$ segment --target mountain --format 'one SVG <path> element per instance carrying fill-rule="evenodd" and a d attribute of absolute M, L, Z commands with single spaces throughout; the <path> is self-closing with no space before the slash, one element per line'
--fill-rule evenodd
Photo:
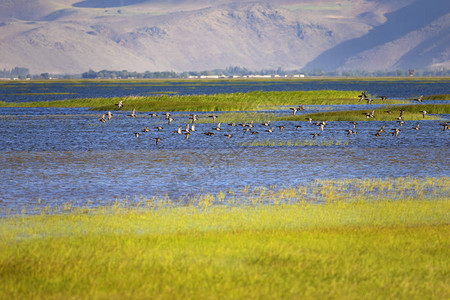
<path fill-rule="evenodd" d="M 163 71 L 196 71 L 239 66 L 254 70 L 282 68 L 286 69 L 367 70 L 450 68 L 450 3 L 446 0 L 367 0 L 315 1 L 311 0 L 251 1 L 219 0 L 59 0 L 0 0 L 0 69 L 18 66 L 29 68 L 32 73 L 79 73 L 92 69 L 96 70 Z"/>

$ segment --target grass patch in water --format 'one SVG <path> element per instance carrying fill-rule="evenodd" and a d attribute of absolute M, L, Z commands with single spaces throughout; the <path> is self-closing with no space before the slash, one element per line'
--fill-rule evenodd
<path fill-rule="evenodd" d="M 435 95 L 431 95 L 423 97 L 423 100 L 450 100 L 450 94 L 439 94 Z"/>
<path fill-rule="evenodd" d="M 4 102 L 0 102 L 0 106 L 7 107 L 89 107 L 95 110 L 117 110 L 116 104 L 122 100 L 126 111 L 135 108 L 140 111 L 228 111 L 261 110 L 268 106 L 287 105 L 297 106 L 300 105 L 319 105 L 358 104 L 358 97 L 359 92 L 351 91 L 344 91 L 322 90 L 320 91 L 296 91 L 274 92 L 264 92 L 260 91 L 245 93 L 205 95 L 173 96 L 164 95 L 160 96 L 133 97 L 113 98 L 96 98 L 35 102 L 10 103 Z"/>
<path fill-rule="evenodd" d="M 430 120 L 435 119 L 440 119 L 440 117 L 432 115 L 446 114 L 450 114 L 450 104 L 418 104 L 416 105 L 396 106 L 374 109 L 375 113 L 373 118 L 367 118 L 365 113 L 370 113 L 371 109 L 365 110 L 337 111 L 327 112 L 323 112 L 293 116 L 280 117 L 280 120 L 289 121 L 303 121 L 308 118 L 312 118 L 314 120 L 341 121 L 395 121 L 399 117 L 401 108 L 406 112 L 402 115 L 403 120 L 421 120 L 426 119 Z M 427 113 L 424 119 L 422 112 L 424 109 Z M 391 114 L 387 113 L 390 109 Z"/>
<path fill-rule="evenodd" d="M 254 201 L 229 205 L 213 205 L 214 201 L 222 204 L 231 191 L 210 196 L 199 197 L 198 205 L 170 206 L 167 202 L 156 205 L 150 200 L 134 206 L 118 204 L 107 207 L 73 209 L 66 213 L 10 216 L 0 219 L 0 298 L 9 299 L 88 298 L 92 299 L 117 298 L 140 299 L 149 297 L 153 299 L 206 298 L 260 298 L 281 299 L 301 297 L 307 299 L 333 298 L 449 299 L 448 275 L 450 270 L 450 203 L 447 177 L 441 178 L 412 178 L 317 181 L 294 188 L 277 189 L 273 188 L 245 188 L 243 196 Z M 307 200 L 317 192 L 326 199 L 321 205 Z M 270 204 L 262 199 L 274 199 Z"/>

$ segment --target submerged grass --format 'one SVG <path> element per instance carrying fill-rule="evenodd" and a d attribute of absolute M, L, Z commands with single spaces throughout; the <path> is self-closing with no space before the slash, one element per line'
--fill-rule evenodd
<path fill-rule="evenodd" d="M 165 95 L 157 96 L 112 98 L 98 98 L 35 102 L 28 102 L 14 103 L 0 102 L 0 106 L 7 107 L 89 107 L 96 110 L 114 110 L 118 108 L 115 104 L 122 100 L 124 105 L 124 109 L 130 110 L 134 108 L 139 111 L 231 111 L 260 110 L 266 107 L 271 108 L 278 105 L 306 105 L 347 104 L 358 104 L 358 96 L 359 92 L 353 91 L 344 91 L 322 90 L 320 91 L 296 91 L 268 92 L 258 91 L 246 93 L 221 94 L 207 95 L 169 96 Z"/>
<path fill-rule="evenodd" d="M 327 112 L 323 112 L 293 116 L 282 117 L 281 120 L 290 121 L 303 121 L 307 118 L 311 118 L 314 120 L 341 121 L 395 121 L 400 114 L 400 110 L 404 110 L 403 120 L 440 119 L 440 117 L 432 115 L 446 114 L 450 114 L 450 104 L 422 104 L 418 105 L 411 105 L 387 107 L 379 109 L 375 109 L 374 118 L 367 118 L 365 113 L 370 113 L 371 109 L 365 110 L 337 111 Z M 427 114 L 424 118 L 422 111 L 427 111 Z M 391 110 L 391 114 L 386 112 Z"/>
<path fill-rule="evenodd" d="M 220 298 L 252 299 L 319 298 L 375 299 L 384 298 L 407 299 L 447 299 L 450 295 L 448 277 L 450 270 L 450 206 L 448 177 L 416 179 L 412 178 L 318 181 L 295 188 L 244 188 L 242 195 L 254 201 L 224 205 L 232 191 L 199 197 L 195 204 L 176 206 L 148 201 L 147 205 L 126 206 L 121 203 L 102 208 L 78 208 L 65 213 L 9 216 L 0 220 L 0 299 L 88 298 L 92 299 L 117 298 L 139 299 Z M 313 195 L 316 191 L 326 198 L 320 205 L 301 195 Z M 261 199 L 267 198 L 274 200 L 270 203 Z"/>

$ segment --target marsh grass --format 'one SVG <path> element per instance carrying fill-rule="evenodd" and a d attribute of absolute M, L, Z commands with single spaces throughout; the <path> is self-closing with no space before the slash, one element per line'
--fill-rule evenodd
<path fill-rule="evenodd" d="M 247 111 L 264 109 L 268 107 L 283 105 L 297 105 L 358 104 L 358 92 L 354 91 L 344 91 L 322 90 L 320 91 L 298 91 L 266 92 L 258 91 L 246 93 L 220 94 L 208 95 L 170 96 L 166 95 L 138 97 L 108 98 L 99 98 L 79 99 L 52 101 L 12 103 L 0 102 L 0 106 L 7 107 L 88 107 L 95 110 L 116 110 L 117 106 L 115 104 L 122 100 L 124 105 L 123 109 L 128 110 L 135 108 L 139 111 Z"/>
<path fill-rule="evenodd" d="M 256 298 L 271 299 L 299 298 L 312 299 L 324 298 L 371 299 L 387 298 L 404 299 L 447 299 L 449 295 L 448 278 L 450 262 L 450 203 L 447 177 L 418 179 L 412 178 L 316 181 L 293 188 L 244 188 L 239 199 L 236 191 L 229 190 L 213 195 L 202 195 L 190 204 L 175 205 L 168 199 L 142 199 L 141 204 L 128 205 L 121 202 L 98 208 L 80 207 L 57 213 L 44 211 L 34 215 L 12 215 L 0 219 L 0 299 L 86 298 L 93 299 L 129 298 L 176 299 Z M 318 193 L 327 200 L 319 204 L 309 197 Z"/>
<path fill-rule="evenodd" d="M 450 94 L 439 94 L 435 95 L 431 95 L 423 97 L 423 100 L 450 100 Z"/>
<path fill-rule="evenodd" d="M 367 118 L 364 113 L 371 112 L 371 109 L 365 110 L 339 111 L 323 112 L 293 116 L 280 117 L 280 120 L 289 121 L 303 121 L 307 118 L 311 118 L 314 120 L 341 121 L 395 121 L 399 115 L 402 108 L 406 112 L 403 116 L 403 120 L 421 120 L 425 119 L 432 120 L 432 119 L 437 120 L 441 118 L 437 116 L 432 115 L 446 114 L 450 114 L 450 104 L 420 104 L 416 105 L 410 105 L 386 107 L 385 108 L 375 109 L 375 118 Z M 423 109 L 428 113 L 424 118 L 421 112 Z M 393 111 L 391 115 L 385 112 L 389 110 Z"/>

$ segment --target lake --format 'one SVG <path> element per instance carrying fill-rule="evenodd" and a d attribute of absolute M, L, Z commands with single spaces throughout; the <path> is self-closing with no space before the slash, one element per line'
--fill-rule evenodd
<path fill-rule="evenodd" d="M 247 187 L 287 187 L 305 184 L 320 179 L 421 177 L 450 176 L 450 130 L 443 131 L 442 122 L 450 120 L 450 115 L 441 115 L 439 120 L 406 121 L 401 128 L 397 122 L 358 122 L 356 135 L 347 136 L 346 130 L 354 128 L 349 122 L 328 122 L 323 131 L 307 121 L 297 122 L 272 122 L 273 132 L 267 132 L 268 127 L 256 122 L 251 130 L 258 133 L 252 134 L 243 127 L 222 124 L 220 131 L 214 129 L 217 124 L 199 123 L 187 140 L 185 135 L 176 133 L 179 127 L 185 128 L 190 112 L 173 113 L 175 120 L 170 126 L 162 116 L 151 118 L 147 112 L 138 112 L 138 118 L 128 118 L 129 111 L 115 111 L 112 119 L 104 124 L 98 121 L 102 113 L 84 108 L 0 108 L 0 210 L 21 212 L 39 202 L 54 206 L 70 202 L 76 205 L 102 205 L 123 199 L 127 200 L 167 196 L 175 201 L 205 193 L 215 193 L 232 189 L 238 194 Z M 194 81 L 164 82 L 76 82 L 34 83 L 10 82 L 0 84 L 0 101 L 17 102 L 92 97 L 110 97 L 167 93 L 180 95 L 245 92 L 257 90 L 269 91 L 334 89 L 339 90 L 367 90 L 374 95 L 385 95 L 394 99 L 414 98 L 419 95 L 449 94 L 449 81 L 356 81 L 320 80 L 316 81 L 235 81 L 200 82 Z M 327 107 L 332 110 L 364 109 L 368 106 L 345 106 Z M 311 105 L 303 112 L 320 111 L 324 107 Z M 277 114 L 292 114 L 288 108 L 280 108 Z M 386 132 L 379 137 L 374 135 L 383 125 Z M 401 130 L 397 138 L 390 133 L 395 127 Z M 209 112 L 199 113 L 200 118 L 208 118 Z M 214 136 L 206 136 L 205 132 L 214 132 Z M 149 132 L 142 132 L 143 127 L 149 127 Z M 419 123 L 420 130 L 412 129 Z M 159 132 L 156 126 L 163 126 Z M 155 138 L 162 138 L 157 144 Z M 229 139 L 225 134 L 233 134 Z M 278 126 L 284 126 L 281 132 Z"/>

